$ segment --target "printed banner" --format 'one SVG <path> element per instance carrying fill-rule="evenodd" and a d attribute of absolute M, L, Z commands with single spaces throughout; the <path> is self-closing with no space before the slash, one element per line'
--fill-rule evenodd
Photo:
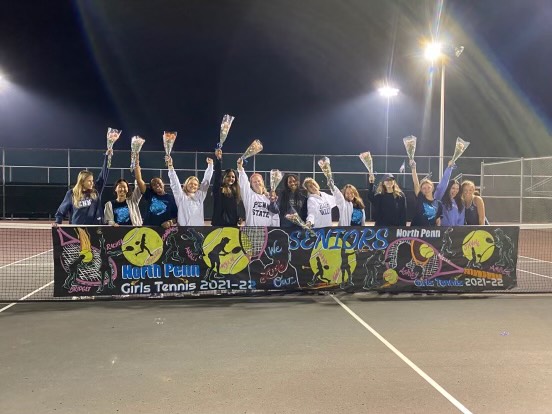
<path fill-rule="evenodd" d="M 150 227 L 83 227 L 61 226 L 53 229 L 54 263 L 54 296 L 149 295 L 205 291 L 298 290 L 343 290 L 354 292 L 374 290 L 396 292 L 406 291 L 469 292 L 510 289 L 516 286 L 516 271 L 519 228 L 490 226 L 440 227 L 427 228 L 413 227 L 396 228 L 374 227 L 328 227 L 311 232 L 261 227 L 174 227 L 167 230 Z"/>

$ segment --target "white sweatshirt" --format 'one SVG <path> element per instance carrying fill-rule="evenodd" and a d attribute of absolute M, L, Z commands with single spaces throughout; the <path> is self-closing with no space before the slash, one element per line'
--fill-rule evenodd
<path fill-rule="evenodd" d="M 280 221 L 279 214 L 275 214 L 269 210 L 270 200 L 266 195 L 256 193 L 250 186 L 248 176 L 242 168 L 239 172 L 239 183 L 241 195 L 244 204 L 246 216 L 245 226 L 255 226 L 278 227 L 280 226 Z"/>
<path fill-rule="evenodd" d="M 203 179 L 196 193 L 187 195 L 183 190 L 175 169 L 169 169 L 168 174 L 169 176 L 171 189 L 175 199 L 178 209 L 178 226 L 204 226 L 204 208 L 203 204 L 207 194 L 213 173 L 213 165 L 209 164 L 205 172 Z"/>
<path fill-rule="evenodd" d="M 330 189 L 335 198 L 337 206 L 339 210 L 339 219 L 338 226 L 351 226 L 351 221 L 354 207 L 352 202 L 346 200 L 342 192 L 334 185 L 330 187 Z M 362 214 L 361 225 L 364 226 L 365 224 L 365 213 L 362 209 Z"/>
<path fill-rule="evenodd" d="M 307 205 L 308 215 L 306 220 L 313 224 L 313 228 L 329 227 L 333 225 L 331 212 L 332 208 L 336 206 L 336 199 L 334 196 L 321 192 L 320 195 L 310 194 L 308 196 Z"/>

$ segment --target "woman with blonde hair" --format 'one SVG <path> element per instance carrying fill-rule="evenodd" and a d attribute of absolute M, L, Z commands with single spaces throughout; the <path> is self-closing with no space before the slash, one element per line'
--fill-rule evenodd
<path fill-rule="evenodd" d="M 339 210 L 339 226 L 365 226 L 365 206 L 363 201 L 359 194 L 358 190 L 353 185 L 349 184 L 345 185 L 341 191 L 336 187 L 332 180 L 330 183 L 330 189 L 335 198 L 336 203 Z"/>
<path fill-rule="evenodd" d="M 175 198 L 178 210 L 178 226 L 204 226 L 204 203 L 213 173 L 213 160 L 210 158 L 206 158 L 207 166 L 201 185 L 197 177 L 193 176 L 188 177 L 182 186 L 181 185 L 176 171 L 174 170 L 172 158 L 169 155 L 166 160 L 169 169 L 168 173 L 172 192 Z"/>
<path fill-rule="evenodd" d="M 374 208 L 374 218 L 376 226 L 406 226 L 406 198 L 392 174 L 385 174 L 376 189 L 374 189 L 375 176 L 371 173 L 369 177 L 368 198 Z"/>
<path fill-rule="evenodd" d="M 252 174 L 249 180 L 243 166 L 243 161 L 240 157 L 237 162 L 237 167 L 239 175 L 239 182 L 240 190 L 245 208 L 246 226 L 256 226 L 279 227 L 280 223 L 279 210 L 277 202 L 277 197 L 274 192 L 268 193 L 264 183 L 263 177 L 257 173 Z"/>
<path fill-rule="evenodd" d="M 320 192 L 320 186 L 313 178 L 307 177 L 303 182 L 303 187 L 308 191 L 307 208 L 307 212 L 308 212 L 306 224 L 313 228 L 329 227 L 333 225 L 331 210 L 337 205 L 335 196 Z"/>
<path fill-rule="evenodd" d="M 435 199 L 433 194 L 434 188 L 434 184 L 428 179 L 424 179 L 420 182 L 417 175 L 416 168 L 416 164 L 413 159 L 410 163 L 413 178 L 414 190 L 416 197 L 416 213 L 411 222 L 411 226 L 440 226 L 442 211 L 442 204 L 440 200 Z"/>
<path fill-rule="evenodd" d="M 485 206 L 482 198 L 476 194 L 475 184 L 472 181 L 466 180 L 461 183 L 462 198 L 465 208 L 465 225 L 487 225 L 485 215 Z"/>
<path fill-rule="evenodd" d="M 108 162 L 108 157 L 112 154 L 112 150 L 108 150 L 105 154 L 102 168 L 95 183 L 92 171 L 84 170 L 79 172 L 75 186 L 67 192 L 55 215 L 55 221 L 54 225 L 61 224 L 65 216 L 69 216 L 69 220 L 70 224 L 86 225 L 103 225 L 103 211 L 101 202 L 101 198 L 107 179 L 109 171 L 107 164 Z"/>

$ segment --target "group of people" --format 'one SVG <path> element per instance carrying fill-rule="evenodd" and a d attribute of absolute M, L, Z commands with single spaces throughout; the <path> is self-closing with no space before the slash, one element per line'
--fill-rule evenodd
<path fill-rule="evenodd" d="M 55 215 L 55 225 L 61 224 L 66 216 L 71 224 L 82 225 L 104 225 L 161 226 L 165 229 L 175 225 L 184 226 L 205 226 L 204 205 L 212 179 L 213 211 L 211 222 L 212 226 L 237 226 L 242 224 L 238 206 L 241 201 L 245 209 L 245 225 L 290 228 L 298 225 L 286 219 L 286 215 L 295 213 L 312 229 L 332 226 L 332 208 L 339 207 L 339 226 L 365 226 L 365 203 L 353 185 L 347 184 L 339 191 L 332 179 L 327 182 L 332 194 L 321 192 L 319 184 L 311 177 L 304 179 L 302 186 L 296 174 L 286 174 L 283 179 L 283 190 L 278 194 L 268 191 L 261 174 L 255 173 L 248 177 L 243 167 L 243 161 L 238 158 L 237 169 L 223 169 L 223 155 L 221 149 L 216 149 L 213 159 L 207 157 L 207 167 L 201 181 L 195 176 L 189 177 L 181 184 L 170 156 L 165 157 L 172 194 L 165 191 L 165 184 L 160 177 L 153 178 L 148 185 L 143 180 L 138 159 L 134 171 L 136 183 L 132 192 L 128 181 L 122 178 L 116 181 L 113 188 L 114 198 L 102 206 L 102 196 L 109 174 L 108 159 L 112 154 L 111 149 L 106 152 L 101 171 L 95 182 L 91 171 L 80 171 L 75 186 L 67 192 Z M 437 187 L 428 179 L 418 180 L 415 161 L 410 162 L 416 199 L 415 214 L 411 222 L 411 226 L 440 226 L 485 225 L 485 207 L 482 198 L 476 194 L 474 182 L 465 180 L 461 183 L 450 179 L 455 165 L 450 161 Z M 375 189 L 375 175 L 369 174 L 368 200 L 374 205 L 375 226 L 407 226 L 407 207 L 406 198 L 392 174 L 386 174 Z M 144 219 L 138 205 L 143 198 L 146 204 Z"/>

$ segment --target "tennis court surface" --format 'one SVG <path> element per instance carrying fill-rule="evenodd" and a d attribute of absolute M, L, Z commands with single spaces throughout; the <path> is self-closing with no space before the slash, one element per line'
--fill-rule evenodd
<path fill-rule="evenodd" d="M 0 289 L 5 303 L 0 306 L 0 367 L 0 403 L 2 413 L 40 412 L 45 413 L 305 413 L 367 412 L 372 413 L 549 413 L 552 406 L 552 297 L 552 270 L 546 240 L 551 230 L 529 229 L 520 232 L 517 291 L 532 294 L 417 295 L 339 294 L 275 294 L 257 297 L 192 297 L 187 299 L 98 301 L 44 301 L 52 297 L 51 275 L 52 259 L 49 229 L 2 230 L 3 250 L 13 252 L 0 263 Z M 13 298 L 27 298 L 14 305 Z"/>

